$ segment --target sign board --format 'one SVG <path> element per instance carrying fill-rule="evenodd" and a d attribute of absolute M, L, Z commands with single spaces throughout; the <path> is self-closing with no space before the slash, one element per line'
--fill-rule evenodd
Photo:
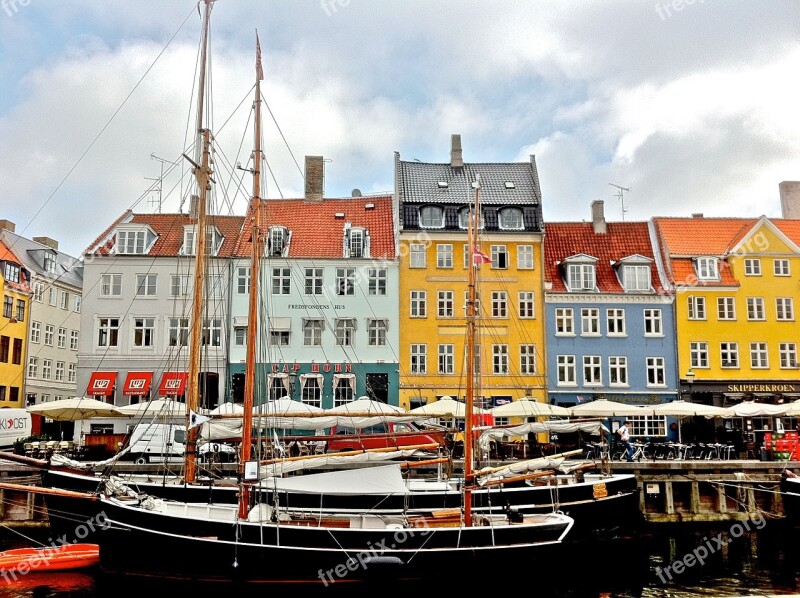
<path fill-rule="evenodd" d="M 32 419 L 30 413 L 24 409 L 0 409 L 0 447 L 9 447 L 14 445 L 15 441 L 19 438 L 26 438 L 32 434 Z"/>
<path fill-rule="evenodd" d="M 255 481 L 259 479 L 259 461 L 248 461 L 244 463 L 244 481 Z"/>

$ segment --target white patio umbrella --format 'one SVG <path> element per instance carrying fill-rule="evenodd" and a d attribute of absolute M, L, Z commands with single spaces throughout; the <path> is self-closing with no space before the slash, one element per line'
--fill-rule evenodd
<path fill-rule="evenodd" d="M 209 411 L 209 415 L 240 415 L 244 413 L 244 408 L 242 404 L 236 403 L 226 402 L 219 405 L 213 409 Z"/>
<path fill-rule="evenodd" d="M 448 395 L 441 398 L 410 410 L 410 414 L 425 416 L 432 418 L 464 418 L 466 409 L 465 403 L 454 399 Z M 479 408 L 474 408 L 474 413 L 482 412 Z"/>
<path fill-rule="evenodd" d="M 321 408 L 299 401 L 293 400 L 288 397 L 283 397 L 253 408 L 255 423 L 263 427 L 279 429 L 292 429 L 319 430 L 336 425 L 336 418 L 332 416 L 320 416 L 326 412 Z"/>
<path fill-rule="evenodd" d="M 157 417 L 161 419 L 185 418 L 186 414 L 186 404 L 172 399 L 162 399 L 146 401 L 131 405 L 119 407 L 120 412 L 130 417 Z"/>
<path fill-rule="evenodd" d="M 360 428 L 374 426 L 389 421 L 399 422 L 412 421 L 420 417 L 412 415 L 407 411 L 399 407 L 391 405 L 362 396 L 355 400 L 326 410 L 327 415 L 336 416 L 338 426 L 353 428 Z"/>
<path fill-rule="evenodd" d="M 569 408 L 570 412 L 573 416 L 589 417 L 642 416 L 653 415 L 653 411 L 651 407 L 647 407 L 627 404 L 611 401 L 604 399 L 600 399 L 587 403 L 585 403 Z"/>
<path fill-rule="evenodd" d="M 775 405 L 763 403 L 757 403 L 753 401 L 743 401 L 728 408 L 731 413 L 729 416 L 742 417 L 749 417 L 769 415 L 771 416 L 784 415 L 788 409 L 788 405 Z"/>
<path fill-rule="evenodd" d="M 568 408 L 552 405 L 548 403 L 540 402 L 528 397 L 524 397 L 517 400 L 495 407 L 490 410 L 495 417 L 537 417 L 560 416 L 570 416 L 572 411 Z"/>
<path fill-rule="evenodd" d="M 681 417 L 688 416 L 703 416 L 708 418 L 717 417 L 730 417 L 733 412 L 729 409 L 698 403 L 689 402 L 682 400 L 677 400 L 656 405 L 652 407 L 654 415 L 666 415 L 678 417 L 678 443 L 682 442 L 681 431 Z"/>
<path fill-rule="evenodd" d="M 89 397 L 74 397 L 65 399 L 40 403 L 26 408 L 29 413 L 38 414 L 57 421 L 74 421 L 98 417 L 124 417 L 123 413 L 114 405 Z"/>
<path fill-rule="evenodd" d="M 800 400 L 797 400 L 784 405 L 786 408 L 785 415 L 792 416 L 800 416 Z"/>

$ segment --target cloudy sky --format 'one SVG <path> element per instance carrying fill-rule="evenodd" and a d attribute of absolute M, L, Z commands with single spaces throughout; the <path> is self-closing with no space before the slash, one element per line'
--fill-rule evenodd
<path fill-rule="evenodd" d="M 216 0 L 211 21 L 211 128 L 217 139 L 215 209 L 221 213 L 243 213 L 251 178 L 233 164 L 247 165 L 252 145 L 252 98 L 256 28 L 260 38 L 265 78 L 261 89 L 267 105 L 263 138 L 270 169 L 267 197 L 301 197 L 303 155 L 324 155 L 326 162 L 326 196 L 349 196 L 354 187 L 366 194 L 393 190 L 393 152 L 405 160 L 447 162 L 451 133 L 460 133 L 467 162 L 538 161 L 546 221 L 589 219 L 591 200 L 604 199 L 608 220 L 623 219 L 622 205 L 611 183 L 631 189 L 624 194 L 625 220 L 643 220 L 655 215 L 780 216 L 778 182 L 800 179 L 800 3 L 709 0 L 578 1 L 312 0 Z M 76 256 L 123 211 L 156 212 L 158 195 L 153 189 L 164 165 L 161 211 L 177 211 L 189 190 L 182 152 L 192 153 L 197 54 L 201 20 L 194 0 L 0 0 L 0 217 L 15 221 L 18 234 L 58 238 L 62 249 Z"/>

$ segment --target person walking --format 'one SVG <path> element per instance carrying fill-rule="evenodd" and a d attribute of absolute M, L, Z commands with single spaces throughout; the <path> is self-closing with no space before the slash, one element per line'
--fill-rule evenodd
<path fill-rule="evenodd" d="M 616 433 L 619 435 L 621 441 L 626 448 L 625 454 L 628 462 L 632 462 L 633 459 L 634 449 L 630 439 L 630 434 L 628 428 L 629 421 L 625 420 L 622 425 L 618 428 Z"/>

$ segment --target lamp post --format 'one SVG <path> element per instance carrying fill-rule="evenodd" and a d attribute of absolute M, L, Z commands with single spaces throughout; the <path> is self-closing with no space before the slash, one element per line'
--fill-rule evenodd
<path fill-rule="evenodd" d="M 692 388 L 693 383 L 695 378 L 695 375 L 691 368 L 685 373 L 686 387 L 686 391 L 689 400 L 691 400 Z"/>

